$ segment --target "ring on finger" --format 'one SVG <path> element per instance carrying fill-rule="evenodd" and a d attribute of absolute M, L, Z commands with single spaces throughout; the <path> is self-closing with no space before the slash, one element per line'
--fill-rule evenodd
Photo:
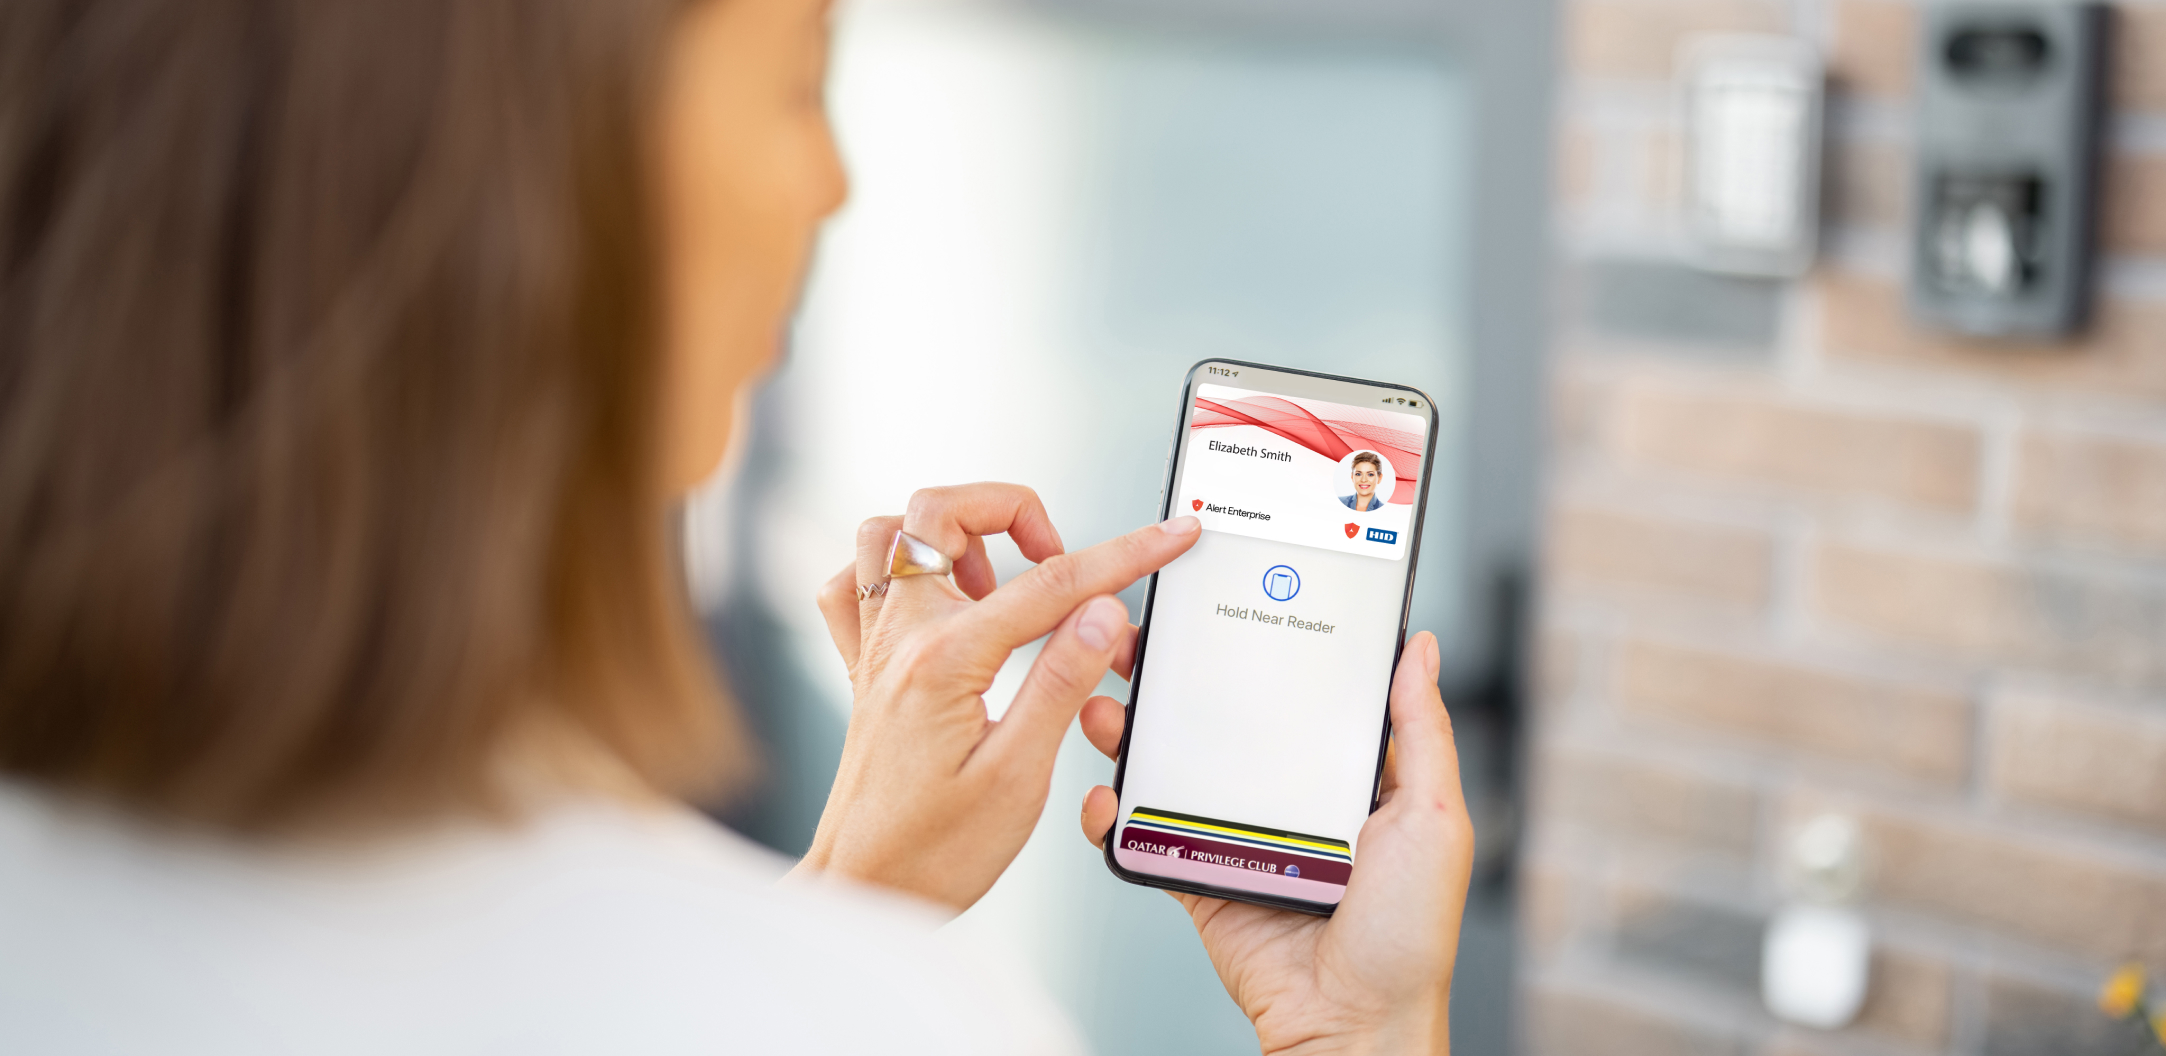
<path fill-rule="evenodd" d="M 933 575 L 946 576 L 953 572 L 953 560 L 930 544 L 899 529 L 890 545 L 888 568 L 890 578 L 917 575 Z"/>
<path fill-rule="evenodd" d="M 888 578 L 874 583 L 860 584 L 857 588 L 857 600 L 862 602 L 885 596 L 894 578 L 917 575 L 948 575 L 952 573 L 952 559 L 930 544 L 898 529 L 890 546 L 888 566 Z"/>

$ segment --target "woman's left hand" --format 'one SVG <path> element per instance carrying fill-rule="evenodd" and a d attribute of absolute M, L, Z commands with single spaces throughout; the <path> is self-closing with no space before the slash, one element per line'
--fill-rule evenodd
<path fill-rule="evenodd" d="M 1071 722 L 1109 668 L 1127 675 L 1135 637 L 1124 606 L 1112 594 L 1185 553 L 1201 534 L 1195 517 L 1183 517 L 1143 528 L 1075 554 L 1066 554 L 1035 492 L 1021 486 L 985 483 L 919 491 L 903 517 L 874 518 L 860 526 L 857 560 L 822 588 L 819 605 L 852 676 L 854 704 L 837 779 L 802 868 L 838 874 L 908 892 L 961 911 L 982 897 L 1020 850 L 1042 813 L 1059 744 Z M 884 598 L 857 600 L 857 585 L 885 580 L 889 545 L 900 528 L 955 559 L 954 581 L 926 574 L 893 579 Z M 1050 632 L 1049 638 L 1002 719 L 990 720 L 983 697 L 1012 651 Z M 981 538 L 1005 532 L 1037 566 L 997 587 Z"/>
<path fill-rule="evenodd" d="M 1177 892 L 1228 992 L 1254 1024 L 1264 1053 L 1448 1053 L 1450 990 L 1474 850 L 1473 830 L 1464 804 L 1450 719 L 1437 690 L 1440 656 L 1434 637 L 1425 631 L 1407 641 L 1388 696 L 1393 735 L 1381 782 L 1381 803 L 1361 828 L 1351 878 L 1333 916 L 1323 917 Z M 1098 696 L 1082 712 L 1083 732 L 1110 757 L 1115 755 L 1127 716 L 1118 702 Z M 1081 819 L 1085 837 L 1100 847 L 1117 824 L 1118 796 L 1100 785 L 1087 793 Z"/>

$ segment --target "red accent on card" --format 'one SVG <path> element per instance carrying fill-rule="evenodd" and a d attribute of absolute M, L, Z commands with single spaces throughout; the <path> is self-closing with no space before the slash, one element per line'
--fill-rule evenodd
<path fill-rule="evenodd" d="M 1359 525 L 1353 523 L 1349 523 L 1344 526 L 1348 538 L 1353 538 L 1359 529 Z"/>
<path fill-rule="evenodd" d="M 1335 462 L 1364 447 L 1383 453 L 1396 472 L 1397 484 L 1388 503 L 1396 505 L 1411 505 L 1419 492 L 1417 484 L 1423 461 L 1424 444 L 1422 433 L 1402 428 L 1407 413 L 1327 404 L 1319 401 L 1259 394 L 1235 398 L 1196 397 L 1191 431 L 1242 425 L 1257 426 Z M 1319 418 L 1311 406 L 1334 416 L 1328 419 Z"/>
<path fill-rule="evenodd" d="M 1198 499 L 1196 500 L 1192 500 L 1192 509 L 1199 512 L 1204 504 L 1202 500 Z"/>

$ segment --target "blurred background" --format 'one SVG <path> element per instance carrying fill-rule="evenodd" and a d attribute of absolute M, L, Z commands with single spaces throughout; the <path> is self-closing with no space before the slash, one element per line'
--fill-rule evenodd
<path fill-rule="evenodd" d="M 2166 99 L 2166 3 L 2113 8 L 2094 97 L 2033 119 L 2100 163 L 2086 211 L 2047 207 L 2038 223 L 2084 231 L 2065 261 L 2010 233 L 2016 279 L 2078 286 L 2091 311 L 2061 332 L 1977 336 L 1919 297 L 1940 193 L 1918 109 L 1944 55 L 1927 5 L 1880 0 L 857 0 L 840 8 L 832 96 L 855 195 L 826 236 L 787 366 L 757 394 L 748 454 L 696 499 L 686 529 L 696 596 L 771 759 L 770 778 L 728 820 L 779 851 L 804 850 L 838 757 L 850 696 L 811 597 L 849 557 L 855 526 L 926 485 L 998 478 L 1035 486 L 1073 548 L 1152 520 L 1183 372 L 1204 357 L 1239 358 L 1419 384 L 1444 416 L 1413 624 L 1439 632 L 1481 853 L 1453 1001 L 1458 1053 L 2122 1053 L 2143 1039 L 2096 1008 L 2097 983 L 2125 958 L 2166 970 Z M 1076 735 L 1064 750 L 1044 824 L 1012 871 L 955 928 L 1033 967 L 1103 1053 L 1244 1052 L 1255 1048 L 1173 900 L 1114 880 L 1073 829 L 1074 804 L 1112 769 Z M 1777 275 L 1708 264 L 1709 133 L 1679 57 L 1708 32 L 1783 38 L 1816 55 L 1808 136 L 1781 162 L 1802 175 L 1803 264 Z M 1786 907 L 1817 899 L 1868 925 L 1863 998 L 1842 1023 L 1808 1027 L 1769 1005 L 1764 936 Z M 1798 881 L 1797 833 L 1823 816 L 1847 823 L 1857 879 L 1836 893 Z M 997 711 L 1031 657 L 1020 654 L 988 701 Z M 1994 27 L 2036 8 L 1994 6 Z M 996 543 L 1003 578 L 1025 564 Z"/>

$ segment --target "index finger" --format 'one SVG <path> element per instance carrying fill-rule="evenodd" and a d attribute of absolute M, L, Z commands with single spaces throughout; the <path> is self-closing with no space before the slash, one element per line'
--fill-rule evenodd
<path fill-rule="evenodd" d="M 1058 555 L 1017 576 L 973 606 L 957 614 L 954 639 L 960 649 L 982 661 L 1002 659 L 1013 650 L 1048 633 L 1082 602 L 1099 594 L 1115 593 L 1185 553 L 1200 537 L 1200 522 L 1194 516 L 1183 516 L 1137 530 L 1074 554 Z"/>
<path fill-rule="evenodd" d="M 1007 534 L 1026 558 L 1039 563 L 1063 552 L 1064 546 L 1039 497 L 1032 489 L 1020 485 L 992 482 L 920 489 L 911 496 L 901 528 L 953 558 L 965 557 L 972 537 Z"/>

